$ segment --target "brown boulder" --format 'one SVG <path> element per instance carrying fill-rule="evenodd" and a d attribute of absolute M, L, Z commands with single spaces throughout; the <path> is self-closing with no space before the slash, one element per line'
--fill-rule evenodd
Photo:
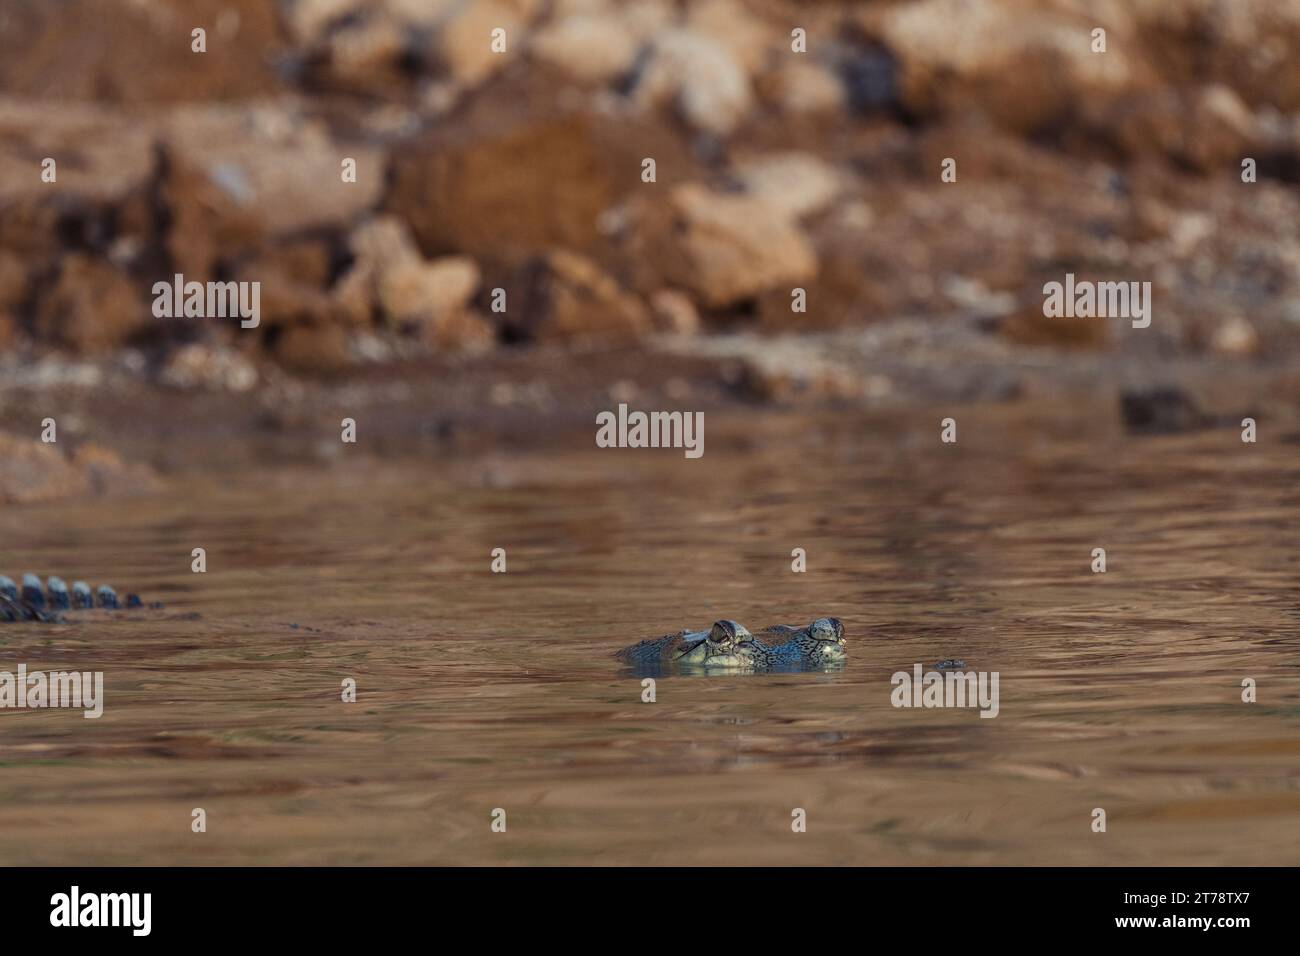
<path fill-rule="evenodd" d="M 510 62 L 523 47 L 527 5 L 499 0 L 475 0 L 477 2 L 458 4 L 440 24 L 433 41 L 435 58 L 449 75 L 459 84 L 470 86 L 478 84 Z M 498 28 L 505 30 L 505 51 L 497 52 L 492 49 L 492 31 Z"/>
<path fill-rule="evenodd" d="M 405 218 L 427 254 L 461 251 L 480 258 L 486 255 L 516 263 L 537 252 L 561 245 L 585 250 L 600 241 L 597 219 L 616 193 L 589 120 L 575 116 L 555 122 L 524 127 L 497 136 L 408 153 L 397 158 L 388 209 Z"/>
<path fill-rule="evenodd" d="M 53 267 L 66 244 L 94 250 L 105 256 L 122 250 L 142 250 L 157 244 L 156 225 L 148 214 L 149 190 L 157 169 L 151 126 L 144 122 L 128 122 L 116 111 L 65 104 L 55 111 L 42 104 L 0 99 L 0 246 L 22 259 L 28 274 Z M 46 182 L 41 178 L 46 157 L 55 161 L 56 182 Z"/>
<path fill-rule="evenodd" d="M 227 346 L 203 343 L 190 343 L 176 350 L 169 358 L 159 375 L 159 381 L 165 385 L 183 390 L 200 389 L 243 392 L 256 386 L 259 377 L 257 369 L 244 354 Z"/>
<path fill-rule="evenodd" d="M 127 0 L 62 0 L 58 2 L 6 4 L 3 53 L 0 57 L 0 87 L 15 95 L 58 100 L 109 101 L 121 103 L 164 103 L 242 99 L 274 92 L 281 86 L 275 64 L 289 51 L 281 39 L 274 5 L 260 0 L 152 0 L 148 4 Z M 206 30 L 206 53 L 192 52 L 191 31 L 198 26 Z"/>
<path fill-rule="evenodd" d="M 34 439 L 0 433 L 0 504 L 25 504 L 58 499 L 87 493 L 90 487 L 88 479 L 71 464 L 56 445 L 42 443 Z"/>
<path fill-rule="evenodd" d="M 790 288 L 771 289 L 758 297 L 757 328 L 770 332 L 823 330 L 861 323 L 865 320 L 887 314 L 888 301 L 884 290 L 872 279 L 871 272 L 864 264 L 845 252 L 825 254 L 820 264 L 817 276 L 798 287 L 804 289 L 804 312 L 794 311 L 794 299 Z"/>
<path fill-rule="evenodd" d="M 64 257 L 56 284 L 41 300 L 36 324 L 38 334 L 76 350 L 91 353 L 107 351 L 120 346 L 152 321 L 149 307 L 130 280 L 105 262 L 79 253 Z"/>
<path fill-rule="evenodd" d="M 633 208 L 630 244 L 625 252 L 630 266 L 638 271 L 638 288 L 644 282 L 665 283 L 689 290 L 708 308 L 721 308 L 739 304 L 770 289 L 799 287 L 816 276 L 818 265 L 814 248 L 782 203 L 770 202 L 758 196 L 715 192 L 699 184 L 687 184 L 672 190 L 666 203 L 646 200 Z"/>
<path fill-rule="evenodd" d="M 1032 301 L 1027 305 L 997 322 L 997 331 L 1004 338 L 1017 344 L 1066 348 L 1098 349 L 1104 347 L 1108 340 L 1108 325 L 1105 319 L 1091 318 L 1049 317 L 1044 315 L 1041 301 Z"/>
<path fill-rule="evenodd" d="M 347 333 L 337 324 L 310 325 L 300 324 L 286 327 L 273 339 L 273 351 L 275 359 L 289 370 L 308 375 L 329 376 L 343 371 L 351 362 Z"/>
<path fill-rule="evenodd" d="M 1161 156 L 1179 165 L 1205 173 L 1227 169 L 1238 169 L 1252 142 L 1258 142 L 1253 116 L 1233 91 L 1223 86 L 1209 86 L 1193 91 L 1164 91 L 1138 96 L 1111 104 L 1091 124 L 1100 136 L 1109 136 L 1129 160 L 1152 156 Z"/>
<path fill-rule="evenodd" d="M 451 256 L 430 261 L 408 260 L 394 264 L 381 275 L 378 288 L 380 304 L 389 320 L 395 324 L 439 325 L 464 309 L 478 288 L 480 276 L 478 267 L 472 259 L 462 256 Z"/>
<path fill-rule="evenodd" d="M 422 340 L 436 350 L 444 352 L 479 352 L 488 350 L 494 345 L 496 338 L 494 327 L 483 316 L 471 309 L 462 309 L 451 313 L 437 322 L 426 322 L 421 329 Z"/>
<path fill-rule="evenodd" d="M 0 248 L 0 312 L 14 308 L 21 304 L 25 297 L 28 285 L 27 271 L 20 259 L 14 255 Z"/>
<path fill-rule="evenodd" d="M 634 101 L 643 107 L 672 106 L 678 115 L 694 129 L 720 136 L 730 135 L 745 119 L 754 104 L 754 94 L 748 72 L 729 47 L 717 39 L 692 30 L 670 29 L 657 35 L 638 74 L 633 94 Z"/>
<path fill-rule="evenodd" d="M 28 504 L 93 494 L 97 495 L 150 492 L 158 487 L 157 477 L 147 466 L 126 463 L 115 453 L 96 445 L 83 445 L 70 456 L 65 455 L 58 444 L 45 444 L 34 438 L 27 438 L 0 432 L 0 504 Z"/>
<path fill-rule="evenodd" d="M 392 187 L 384 207 L 408 223 L 425 255 L 469 254 L 481 263 L 517 267 L 556 248 L 567 248 L 600 260 L 608 251 L 607 235 L 601 229 L 601 215 L 619 198 L 636 189 L 654 188 L 640 182 L 641 158 L 655 156 L 661 177 L 683 173 L 682 145 L 654 123 L 628 123 L 577 114 L 537 118 L 526 114 L 512 121 L 514 105 L 488 96 L 483 110 L 449 128 L 439 130 L 395 155 Z"/>
<path fill-rule="evenodd" d="M 1005 128 L 1024 134 L 1041 131 L 1071 117 L 1081 101 L 1125 93 L 1138 82 L 1141 62 L 1125 53 L 1132 46 L 1121 41 L 1129 25 L 1108 20 L 1108 47 L 1105 53 L 1092 53 L 1090 46 L 1094 18 L 1056 4 L 1045 7 L 1037 0 L 983 0 L 977 4 L 961 0 L 920 0 L 914 3 L 874 7 L 861 16 L 864 24 L 899 61 L 899 86 L 903 105 L 919 116 L 984 114 Z"/>
<path fill-rule="evenodd" d="M 234 259 L 247 252 L 298 234 L 347 228 L 378 202 L 383 186 L 382 153 L 372 148 L 335 142 L 318 122 L 310 122 L 291 110 L 267 107 L 251 109 L 199 108 L 179 110 L 169 116 L 161 133 L 167 157 L 163 196 L 172 218 L 167 245 L 178 270 L 189 279 L 209 279 L 218 261 Z M 343 182 L 342 163 L 346 157 L 357 161 L 357 182 Z"/>
<path fill-rule="evenodd" d="M 558 251 L 533 261 L 523 269 L 523 303 L 501 316 L 508 338 L 544 342 L 562 342 L 598 340 L 636 340 L 653 330 L 650 316 L 639 299 L 623 290 L 615 279 L 604 272 L 593 262 L 574 253 Z"/>
<path fill-rule="evenodd" d="M 575 81 L 594 84 L 608 83 L 628 74 L 632 68 L 640 46 L 640 38 L 623 18 L 612 12 L 576 14 L 558 18 L 535 33 L 530 42 L 531 55 L 537 60 L 560 70 Z"/>

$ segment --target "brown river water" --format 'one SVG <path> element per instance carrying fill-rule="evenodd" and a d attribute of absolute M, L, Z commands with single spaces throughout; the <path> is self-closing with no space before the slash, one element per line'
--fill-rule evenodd
<path fill-rule="evenodd" d="M 0 864 L 1294 864 L 1300 861 L 1300 445 L 1277 436 L 1246 446 L 1232 429 L 1163 438 L 1129 438 L 1092 409 L 964 409 L 956 446 L 939 444 L 939 413 L 710 416 L 702 459 L 667 450 L 597 450 L 582 435 L 545 453 L 412 461 L 349 457 L 327 464 L 180 474 L 157 496 L 0 509 L 0 569 L 106 581 L 167 604 L 163 611 L 91 612 L 64 626 L 0 625 L 0 668 L 104 670 L 105 712 L 95 721 L 74 710 L 0 711 Z M 839 673 L 661 677 L 653 704 L 611 656 L 622 645 L 727 616 L 755 627 L 824 615 L 844 620 L 851 658 Z M 951 656 L 1000 675 L 1000 713 L 892 707 L 890 674 Z M 207 549 L 207 574 L 190 573 L 191 548 Z M 506 549 L 508 573 L 490 573 L 491 550 Z M 791 573 L 794 547 L 807 549 L 808 573 Z M 1091 573 L 1093 548 L 1107 549 L 1107 573 Z M 357 680 L 358 702 L 340 701 L 342 680 Z M 191 810 L 206 810 L 207 832 L 191 833 Z M 1257 681 L 1258 702 L 1242 703 L 1242 679 Z M 1106 809 L 1107 832 L 1092 832 L 1093 808 Z M 493 809 L 506 810 L 506 832 L 491 831 Z M 806 833 L 792 832 L 793 809 L 806 811 Z"/>

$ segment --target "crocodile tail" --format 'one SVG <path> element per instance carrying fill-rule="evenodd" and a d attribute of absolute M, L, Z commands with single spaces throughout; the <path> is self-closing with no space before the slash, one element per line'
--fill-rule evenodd
<path fill-rule="evenodd" d="M 38 610 L 44 609 L 46 602 L 44 591 L 40 578 L 34 574 L 28 573 L 23 575 L 22 583 L 21 600 Z"/>
<path fill-rule="evenodd" d="M 56 610 L 67 609 L 71 608 L 71 598 L 65 582 L 60 577 L 50 576 L 47 581 L 47 595 L 50 606 Z"/>
<path fill-rule="evenodd" d="M 92 608 L 94 605 L 94 598 L 93 593 L 89 585 L 83 581 L 75 581 L 72 588 L 73 598 L 73 606 L 77 608 Z"/>
<path fill-rule="evenodd" d="M 56 614 L 34 606 L 29 602 L 21 598 L 12 598 L 5 594 L 0 592 L 0 622 L 22 622 L 26 621 L 49 622 L 56 622 L 60 619 Z"/>

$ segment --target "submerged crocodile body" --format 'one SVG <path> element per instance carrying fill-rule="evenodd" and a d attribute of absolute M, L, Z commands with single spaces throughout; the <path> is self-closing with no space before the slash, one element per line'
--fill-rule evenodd
<path fill-rule="evenodd" d="M 733 671 L 746 672 L 761 671 L 826 670 L 842 665 L 846 658 L 844 630 L 842 623 L 834 618 L 822 618 L 802 628 L 778 624 L 754 635 L 736 621 L 720 620 L 707 631 L 682 631 L 675 634 L 644 641 L 620 651 L 617 656 L 639 673 L 651 675 L 671 670 Z"/>
<path fill-rule="evenodd" d="M 21 589 L 8 576 L 0 575 L 0 622 L 34 621 L 39 622 L 59 622 L 62 618 L 61 611 L 66 610 L 95 608 L 111 609 L 144 607 L 144 603 L 136 594 L 128 594 L 123 605 L 112 586 L 102 585 L 94 590 L 83 581 L 74 581 L 71 590 L 61 578 L 52 575 L 43 586 L 40 577 L 30 573 L 23 575 Z"/>

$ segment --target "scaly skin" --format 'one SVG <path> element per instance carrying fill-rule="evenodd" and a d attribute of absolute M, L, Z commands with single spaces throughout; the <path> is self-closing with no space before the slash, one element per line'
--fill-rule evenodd
<path fill-rule="evenodd" d="M 836 618 L 822 618 L 805 627 L 797 628 L 786 625 L 776 625 L 737 645 L 736 654 L 750 661 L 752 670 L 823 670 L 841 666 L 846 660 L 846 641 L 842 623 Z"/>
<path fill-rule="evenodd" d="M 93 608 L 118 609 L 122 606 L 114 589 L 104 584 L 94 591 L 85 582 L 75 581 L 70 592 L 63 579 L 51 576 L 44 587 L 38 576 L 29 573 L 23 576 L 21 589 L 8 577 L 0 575 L 0 623 L 25 621 L 53 623 L 64 620 L 60 612 L 64 610 Z M 143 607 L 143 603 L 138 596 L 129 593 L 124 607 L 131 608 Z"/>
<path fill-rule="evenodd" d="M 716 622 L 709 631 L 695 631 L 683 630 L 678 633 L 644 641 L 618 652 L 617 657 L 639 671 L 659 671 L 667 667 L 678 666 L 687 667 L 718 666 L 738 641 L 753 636 L 742 626 L 726 620 Z"/>
<path fill-rule="evenodd" d="M 746 672 L 778 670 L 823 670 L 841 665 L 846 658 L 843 625 L 835 618 L 822 618 L 803 628 L 779 625 L 755 635 L 736 622 L 719 620 L 708 633 L 683 631 L 678 634 L 645 641 L 619 652 L 618 657 L 640 673 L 656 674 L 670 668 L 711 672 L 733 671 Z"/>

